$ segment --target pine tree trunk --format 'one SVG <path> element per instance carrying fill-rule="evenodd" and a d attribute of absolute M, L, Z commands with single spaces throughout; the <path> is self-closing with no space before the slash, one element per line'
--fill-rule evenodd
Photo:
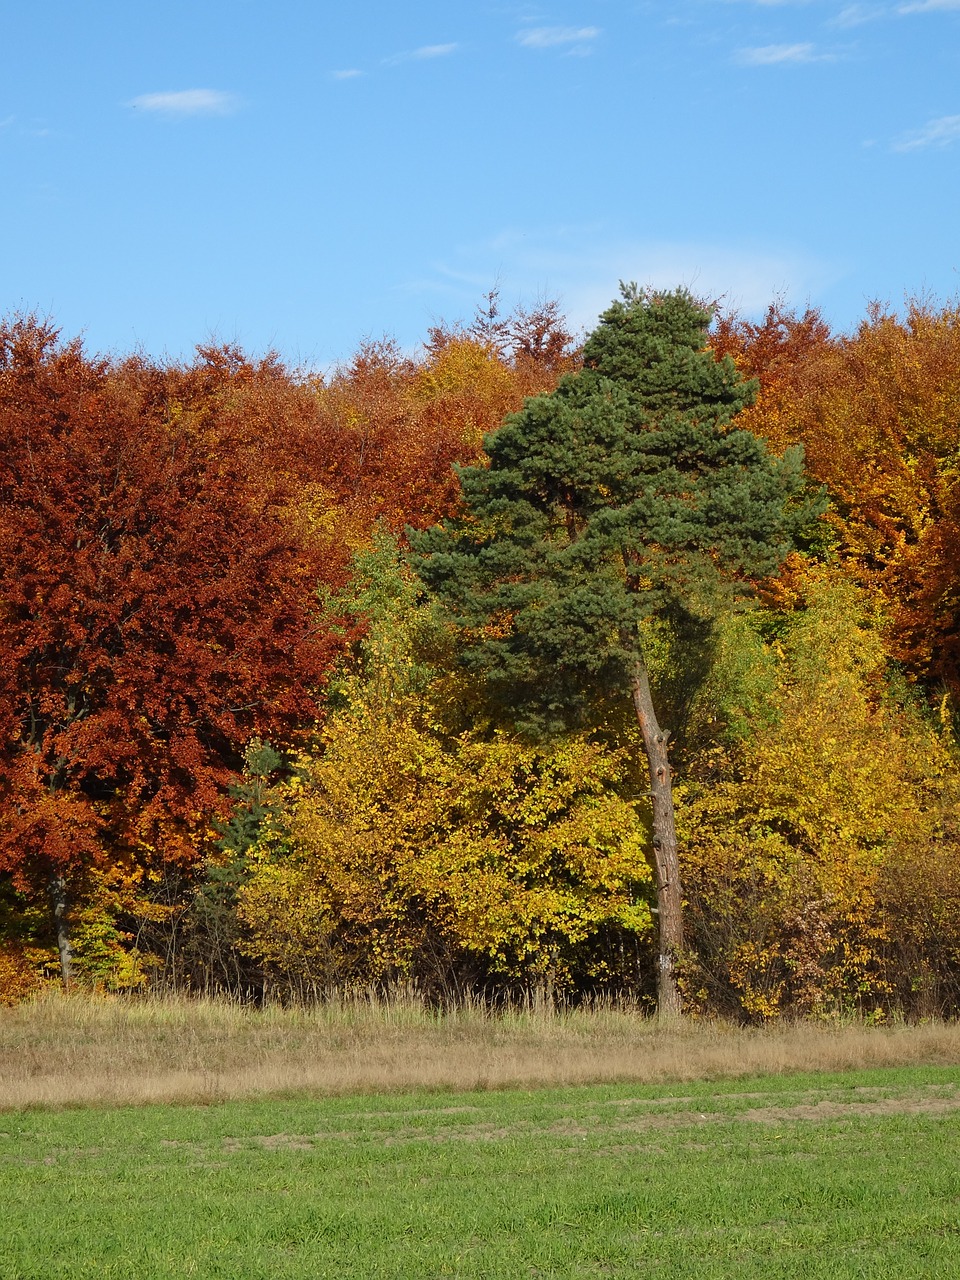
<path fill-rule="evenodd" d="M 671 776 L 667 747 L 668 733 L 660 728 L 655 713 L 646 668 L 639 661 L 634 668 L 631 690 L 649 768 L 653 815 L 653 834 L 659 931 L 658 980 L 657 990 L 658 1014 L 661 1018 L 676 1018 L 681 1012 L 680 995 L 676 977 L 675 962 L 683 940 L 680 882 Z"/>
<path fill-rule="evenodd" d="M 48 886 L 48 892 L 51 904 L 57 939 L 62 980 L 65 987 L 70 986 L 74 977 L 73 964 L 73 951 L 67 919 L 68 904 L 66 883 L 62 874 L 56 872 L 51 876 Z"/>

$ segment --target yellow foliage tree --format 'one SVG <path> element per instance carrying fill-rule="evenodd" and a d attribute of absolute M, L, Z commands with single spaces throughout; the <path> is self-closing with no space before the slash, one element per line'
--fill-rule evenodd
<path fill-rule="evenodd" d="M 689 852 L 685 873 L 693 954 L 688 959 L 687 981 L 691 999 L 753 1017 L 771 1017 L 785 1010 L 820 1013 L 850 1008 L 870 1011 L 887 1006 L 898 985 L 892 972 L 896 938 L 903 925 L 896 912 L 917 890 L 916 868 L 958 852 L 946 818 L 956 807 L 959 771 L 949 743 L 911 707 L 893 697 L 885 677 L 881 617 L 870 608 L 867 598 L 835 571 L 812 569 L 794 574 L 795 611 L 781 640 L 772 642 L 779 668 L 768 714 L 755 717 L 752 735 L 736 744 L 703 753 L 686 792 L 680 815 Z"/>
<path fill-rule="evenodd" d="M 307 987 L 405 980 L 440 989 L 494 975 L 521 983 L 563 987 L 576 977 L 601 981 L 621 975 L 602 943 L 643 938 L 650 928 L 646 834 L 633 805 L 618 794 L 620 761 L 592 743 L 576 740 L 546 751 L 498 736 L 488 743 L 461 739 L 449 745 L 419 723 L 416 707 L 409 703 L 384 716 L 366 707 L 352 708 L 328 725 L 321 755 L 301 760 L 298 772 L 277 794 L 284 816 L 254 851 L 252 872 L 240 892 L 239 913 L 249 933 L 248 950 L 274 973 Z"/>
<path fill-rule="evenodd" d="M 356 606 L 372 620 L 355 665 L 334 688 L 339 710 L 328 719 L 316 753 L 301 757 L 291 779 L 275 788 L 268 801 L 276 815 L 252 851 L 237 908 L 247 932 L 247 951 L 276 977 L 303 987 L 411 980 L 435 989 L 484 980 L 562 988 L 573 981 L 628 982 L 636 977 L 637 947 L 651 929 L 648 835 L 628 790 L 622 757 L 582 738 L 538 748 L 493 730 L 465 732 L 440 722 L 451 693 L 419 654 L 437 634 L 392 541 L 379 534 L 371 551 L 358 558 Z"/>

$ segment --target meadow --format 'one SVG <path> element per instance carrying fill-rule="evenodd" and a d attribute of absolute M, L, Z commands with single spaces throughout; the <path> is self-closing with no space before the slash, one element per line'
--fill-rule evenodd
<path fill-rule="evenodd" d="M 626 1009 L 433 1012 L 414 1000 L 333 1002 L 308 1009 L 247 1009 L 224 1002 L 50 998 L 0 1011 L 0 1273 L 3 1280 L 55 1280 L 59 1277 L 363 1278 L 528 1277 L 936 1277 L 960 1274 L 960 1032 L 952 1025 L 882 1027 L 801 1024 L 752 1030 L 718 1024 L 661 1025 Z"/>
<path fill-rule="evenodd" d="M 352 996 L 287 1008 L 274 1003 L 258 1008 L 229 1001 L 150 996 L 92 998 L 54 993 L 0 1011 L 0 1108 L 43 1106 L 209 1103 L 293 1094 L 327 1095 L 436 1089 L 461 1091 L 635 1082 L 648 1083 L 733 1079 L 754 1075 L 855 1071 L 897 1067 L 951 1066 L 960 1062 L 960 1025 L 946 1022 L 868 1026 L 862 1021 L 779 1021 L 753 1028 L 709 1018 L 662 1023 L 629 1005 L 601 1004 L 578 1008 L 532 1003 L 496 1010 L 468 1000 L 446 1010 L 433 1009 L 412 993 L 399 993 L 388 1001 Z"/>
<path fill-rule="evenodd" d="M 144 1280 L 194 1275 L 213 1278 L 416 1277 L 688 1277 L 947 1277 L 960 1272 L 960 1071 L 924 1068 L 654 1086 L 616 1085 L 555 1089 L 278 1099 L 196 1106 L 21 1111 L 0 1115 L 0 1255 L 3 1280 L 103 1277 Z"/>

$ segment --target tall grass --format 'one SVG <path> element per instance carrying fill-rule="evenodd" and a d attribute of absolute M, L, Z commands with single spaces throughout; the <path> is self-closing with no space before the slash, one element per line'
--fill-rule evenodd
<path fill-rule="evenodd" d="M 631 1081 L 651 1083 L 803 1071 L 828 1071 L 960 1063 L 960 1025 L 887 1026 L 798 1024 L 746 1029 L 719 1022 L 658 1023 L 626 1008 L 560 1009 L 536 1005 L 493 1012 L 466 1002 L 446 1011 L 435 1011 L 412 996 L 390 1000 L 334 999 L 309 1007 L 255 1009 L 224 1001 L 178 998 L 127 999 L 51 994 L 0 1012 L 0 1106 L 206 1102 L 294 1093 L 322 1095 L 424 1088 L 462 1090 Z"/>

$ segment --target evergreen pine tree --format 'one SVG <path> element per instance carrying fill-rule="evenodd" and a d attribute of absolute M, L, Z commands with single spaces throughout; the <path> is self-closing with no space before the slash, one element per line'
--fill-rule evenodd
<path fill-rule="evenodd" d="M 631 699 L 643 740 L 650 780 L 659 923 L 658 1007 L 663 1016 L 680 1012 L 674 959 L 682 943 L 681 896 L 667 738 L 657 719 L 641 642 L 645 619 L 709 618 L 732 591 L 747 589 L 750 578 L 774 572 L 817 503 L 803 500 L 802 454 L 798 448 L 775 460 L 760 439 L 730 425 L 737 412 L 754 401 L 757 384 L 742 379 L 730 357 L 717 361 L 706 345 L 711 313 L 684 290 L 657 294 L 626 285 L 585 345 L 583 371 L 565 376 L 552 394 L 533 398 L 484 441 L 490 464 L 461 468 L 462 506 L 458 516 L 411 538 L 418 572 L 465 633 L 464 662 L 485 676 L 490 693 L 507 704 L 517 725 L 538 733 L 560 732 L 584 721 L 598 697 L 615 693 Z"/>

